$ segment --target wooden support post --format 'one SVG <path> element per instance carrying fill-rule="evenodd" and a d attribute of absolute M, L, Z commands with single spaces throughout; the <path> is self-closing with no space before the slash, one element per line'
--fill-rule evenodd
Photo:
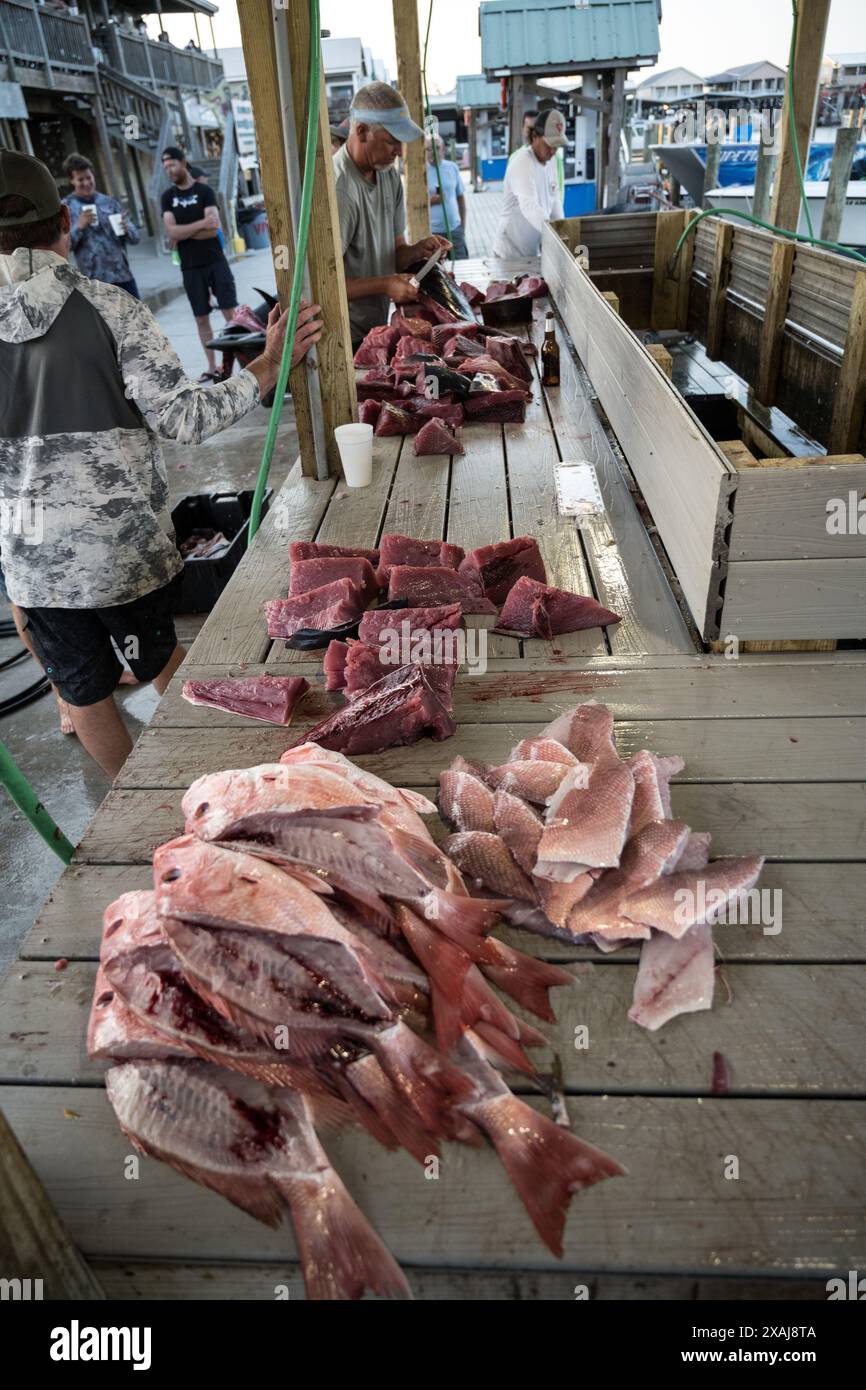
<path fill-rule="evenodd" d="M 357 418 L 357 397 L 345 279 L 324 76 L 320 70 L 318 124 L 314 174 L 314 193 L 308 239 L 307 257 L 313 301 L 321 305 L 324 330 L 318 349 L 319 379 L 326 452 L 331 473 L 340 475 L 342 471 L 333 429 Z M 286 36 L 301 169 L 304 161 L 310 41 L 309 9 L 304 4 L 288 6 L 284 11 Z M 273 13 L 270 0 L 255 0 L 256 5 L 263 5 L 269 14 Z M 313 452 L 307 440 L 307 453 Z"/>
<path fill-rule="evenodd" d="M 684 270 L 683 259 L 688 243 L 694 239 L 689 237 L 683 247 L 671 278 L 669 271 L 676 244 L 687 223 L 687 214 L 685 210 L 658 212 L 656 220 L 654 266 L 651 317 L 651 324 L 654 329 L 672 329 L 678 326 L 680 292 L 680 277 Z"/>
<path fill-rule="evenodd" d="M 756 399 L 767 407 L 775 404 L 781 359 L 782 341 L 790 290 L 790 282 L 795 252 L 795 243 L 781 238 L 774 238 L 772 248 L 766 300 L 760 340 L 758 373 L 755 385 Z"/>
<path fill-rule="evenodd" d="M 471 189 L 475 191 L 477 183 L 478 170 L 477 147 L 477 112 L 474 108 L 470 108 L 469 113 L 468 133 L 470 185 Z"/>
<path fill-rule="evenodd" d="M 838 128 L 832 158 L 826 199 L 820 233 L 821 240 L 838 241 L 840 234 L 842 219 L 846 201 L 847 189 L 856 148 L 861 132 L 853 126 Z"/>
<path fill-rule="evenodd" d="M 238 14 L 256 130 L 262 186 L 266 199 L 278 297 L 283 308 L 288 307 L 295 254 L 295 242 L 291 210 L 288 172 L 284 155 L 282 119 L 276 67 L 275 34 L 275 13 L 268 0 L 238 0 Z M 306 476 L 315 477 L 316 473 L 312 412 L 306 370 L 300 365 L 290 372 L 289 385 L 293 400 L 302 470 Z"/>
<path fill-rule="evenodd" d="M 398 86 L 406 102 L 412 119 L 420 126 L 424 127 L 424 113 L 417 0 L 392 0 L 394 28 L 398 70 Z M 431 235 L 426 160 L 424 142 L 420 139 L 405 145 L 406 198 L 409 239 L 411 244 Z"/>
<path fill-rule="evenodd" d="M 847 336 L 837 383 L 828 449 L 829 454 L 848 453 L 858 448 L 864 421 L 864 408 L 866 404 L 866 270 L 860 270 L 855 279 Z"/>
<path fill-rule="evenodd" d="M 648 353 L 668 378 L 672 377 L 673 360 L 671 355 L 663 344 L 650 343 L 645 345 Z"/>
<path fill-rule="evenodd" d="M 691 233 L 685 238 L 679 254 L 675 275 L 678 282 L 678 292 L 675 327 L 681 331 L 685 331 L 688 324 L 692 273 L 695 245 L 695 234 Z M 698 216 L 696 210 L 686 210 L 686 227 Z"/>
<path fill-rule="evenodd" d="M 670 176 L 670 187 L 669 192 L 670 202 L 673 208 L 678 208 L 680 204 L 681 190 L 681 185 L 679 180 L 672 174 Z"/>
<path fill-rule="evenodd" d="M 773 143 L 765 143 L 762 139 L 758 146 L 755 186 L 751 210 L 754 216 L 769 222 L 771 191 L 778 157 Z"/>
<path fill-rule="evenodd" d="M 523 144 L 523 117 L 526 106 L 525 78 L 519 74 L 511 77 L 509 84 L 509 154 L 519 149 Z"/>
<path fill-rule="evenodd" d="M 722 142 L 717 131 L 712 132 L 715 138 L 710 141 L 709 137 L 711 132 L 707 130 L 707 154 L 703 186 L 702 207 L 707 208 L 711 206 L 706 196 L 709 190 L 718 187 L 719 173 L 722 148 Z"/>
<path fill-rule="evenodd" d="M 606 151 L 607 167 L 605 182 L 605 207 L 609 208 L 615 205 L 619 199 L 620 177 L 620 139 L 622 130 L 624 107 L 624 69 L 618 68 L 614 70 L 611 100 L 611 110 L 607 133 L 607 147 Z"/>
<path fill-rule="evenodd" d="M 817 90 L 831 0 L 800 0 L 797 41 L 795 46 L 792 77 L 795 91 L 794 124 L 801 163 L 805 168 L 814 115 Z M 791 135 L 789 112 L 789 92 L 786 86 L 780 125 L 780 153 L 772 199 L 770 220 L 773 225 L 796 232 L 800 211 L 800 190 Z"/>
<path fill-rule="evenodd" d="M 26 1157 L 5 1117 L 0 1113 L 0 1188 L 4 1196 L 0 1210 L 0 1265 L 4 1277 L 40 1281 L 41 1291 L 33 1294 L 34 1299 L 98 1301 L 105 1298 L 104 1292 L 87 1264 L 71 1240 L 52 1202 Z"/>
<path fill-rule="evenodd" d="M 721 356 L 728 285 L 730 273 L 730 254 L 734 228 L 730 222 L 720 220 L 717 225 L 713 267 L 710 284 L 707 331 L 705 349 L 708 357 L 714 361 Z"/>

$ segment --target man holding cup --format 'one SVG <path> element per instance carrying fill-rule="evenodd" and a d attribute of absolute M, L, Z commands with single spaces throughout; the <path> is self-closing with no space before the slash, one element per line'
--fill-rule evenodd
<path fill-rule="evenodd" d="M 139 243 L 140 233 L 117 200 L 97 190 L 93 166 L 84 156 L 73 152 L 64 162 L 63 169 L 71 185 L 71 193 L 63 200 L 69 208 L 71 219 L 71 246 L 77 268 L 89 278 L 117 285 L 137 299 L 141 297 L 127 257 L 127 245 Z"/>

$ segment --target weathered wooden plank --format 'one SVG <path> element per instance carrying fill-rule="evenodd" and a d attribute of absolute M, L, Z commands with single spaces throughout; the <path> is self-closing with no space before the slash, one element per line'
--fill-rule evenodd
<path fill-rule="evenodd" d="M 617 1157 L 630 1175 L 598 1185 L 574 1199 L 561 1266 L 543 1249 L 492 1150 L 445 1149 L 437 1181 L 425 1181 L 424 1170 L 405 1153 L 388 1154 L 365 1136 L 346 1133 L 327 1138 L 328 1152 L 353 1194 L 398 1260 L 477 1267 L 568 1268 L 637 1273 L 647 1269 L 711 1274 L 858 1269 L 866 1261 L 862 1201 L 862 1146 L 866 1132 L 866 1105 L 852 1101 L 616 1097 L 585 1098 L 571 1105 L 576 1132 Z M 295 1249 L 289 1227 L 272 1231 L 165 1166 L 143 1158 L 137 1182 L 124 1176 L 130 1141 L 121 1134 L 102 1089 L 13 1086 L 0 1093 L 7 1116 L 84 1256 L 124 1253 L 128 1259 L 291 1259 Z M 726 1154 L 740 1158 L 741 1181 L 726 1180 Z"/>
<path fill-rule="evenodd" d="M 836 864 L 768 863 L 761 874 L 760 887 L 781 896 L 769 899 L 782 907 L 782 930 L 776 935 L 765 935 L 759 926 L 746 925 L 719 934 L 724 961 L 789 961 L 866 962 L 866 863 L 848 864 L 842 874 Z M 63 876 L 21 944 L 22 960 L 95 959 L 98 955 L 104 908 L 123 892 L 151 887 L 152 871 L 149 864 L 75 865 Z M 499 927 L 496 933 L 529 954 L 556 961 L 585 960 L 599 961 L 598 949 Z M 616 954 L 616 961 L 637 961 L 638 948 L 624 948 Z"/>
<path fill-rule="evenodd" d="M 738 478 L 730 545 L 730 560 L 851 559 L 866 556 L 866 534 L 857 532 L 857 505 L 866 492 L 866 462 L 861 455 L 849 455 L 850 462 L 816 460 L 803 468 L 803 460 L 778 461 L 783 466 L 742 469 Z M 825 625 L 833 626 L 834 614 L 825 611 Z M 842 520 L 830 529 L 834 517 L 841 515 Z"/>
<path fill-rule="evenodd" d="M 710 1301 L 823 1300 L 827 1295 L 826 1279 L 773 1278 L 769 1279 L 707 1278 L 655 1275 L 635 1276 L 566 1271 L 473 1271 L 403 1266 L 416 1301 L 574 1301 L 582 1285 L 591 1301 L 668 1300 Z M 305 1298 L 300 1265 L 283 1261 L 212 1263 L 197 1262 L 113 1261 L 97 1259 L 92 1264 L 110 1300 L 144 1300 L 247 1301 L 273 1299 L 278 1288 L 288 1288 L 291 1302 Z"/>
<path fill-rule="evenodd" d="M 827 637 L 862 639 L 866 634 L 866 558 L 844 559 L 802 559 L 739 561 L 729 564 L 723 616 L 723 631 L 745 638 L 798 638 Z"/>
<path fill-rule="evenodd" d="M 678 327 L 680 303 L 680 280 L 683 275 L 689 276 L 689 268 L 685 267 L 681 256 L 672 268 L 673 256 L 678 241 L 687 224 L 687 212 L 677 209 L 672 211 L 660 211 L 656 217 L 652 309 L 652 327 L 656 329 L 673 329 Z"/>
<path fill-rule="evenodd" d="M 801 197 L 797 165 L 805 168 L 815 108 L 815 93 L 819 84 L 831 0 L 813 0 L 810 4 L 799 9 L 795 46 L 791 58 L 791 80 L 786 85 L 780 124 L 779 160 L 772 193 L 770 222 L 775 226 L 796 232 L 800 219 Z"/>
<path fill-rule="evenodd" d="M 321 481 L 303 476 L 297 461 L 275 499 L 252 544 L 204 625 L 190 652 L 191 660 L 198 662 L 227 661 L 262 661 L 272 645 L 267 635 L 263 609 L 264 600 L 285 595 L 288 581 L 288 542 L 294 539 L 312 539 L 327 507 L 335 486 L 335 478 Z"/>
<path fill-rule="evenodd" d="M 734 229 L 731 223 L 720 219 L 715 226 L 715 240 L 712 269 L 710 279 L 707 332 L 704 346 L 708 357 L 717 360 L 721 354 L 730 270 L 731 247 Z"/>
<path fill-rule="evenodd" d="M 587 381 L 573 359 L 567 343 L 562 345 L 560 355 L 560 387 L 546 389 L 545 396 L 562 458 L 589 460 L 595 468 L 606 511 L 602 517 L 586 519 L 580 530 L 599 602 L 621 616 L 621 622 L 606 630 L 614 654 L 673 652 L 690 652 L 695 648 L 631 495 L 621 467 L 590 399 Z M 577 524 L 569 518 L 561 518 L 572 530 L 577 540 Z"/>
<path fill-rule="evenodd" d="M 784 664 L 749 661 L 740 656 L 736 659 L 694 658 L 682 666 L 658 667 L 634 659 L 605 657 L 588 662 L 490 661 L 483 678 L 460 674 L 454 688 L 454 713 L 458 722 L 506 723 L 537 720 L 539 726 L 590 697 L 608 704 L 617 719 L 654 717 L 698 719 L 767 718 L 846 714 L 852 717 L 866 715 L 866 675 L 862 661 L 850 660 L 822 665 L 798 660 L 791 671 L 791 658 Z M 268 673 L 302 675 L 312 682 L 321 682 L 321 656 L 313 663 L 270 662 L 240 666 L 184 664 L 183 678 L 173 680 L 158 706 L 150 727 L 255 729 L 269 727 L 220 710 L 189 704 L 180 694 L 183 680 Z"/>
<path fill-rule="evenodd" d="M 731 1094 L 760 1093 L 862 1095 L 866 1088 L 866 1068 L 859 1014 L 866 974 L 866 965 L 725 964 L 712 1011 L 676 1018 L 657 1033 L 650 1033 L 627 1020 L 635 979 L 635 964 L 608 958 L 597 964 L 587 962 L 575 965 L 575 983 L 551 994 L 558 1022 L 541 1026 L 549 1045 L 532 1051 L 532 1059 L 541 1075 L 558 1065 L 559 1084 L 569 1094 L 711 1094 L 714 1050 L 722 1052 L 729 1066 Z M 60 975 L 48 962 L 17 963 L 1 985 L 0 1084 L 86 1085 L 100 1082 L 107 1065 L 87 1058 L 85 1035 L 96 970 L 94 962 L 71 962 Z M 717 926 L 714 935 L 723 959 L 727 941 L 741 932 L 739 925 Z M 830 1034 L 815 1037 L 815 1017 L 833 1018 Z M 525 1091 L 526 1080 L 513 1076 L 512 1089 Z M 581 1027 L 588 1032 L 579 1051 L 574 1043 Z"/>
<path fill-rule="evenodd" d="M 701 635 L 717 636 L 717 594 L 722 537 L 728 521 L 727 497 L 731 486 L 731 472 L 703 427 L 684 405 L 674 386 L 657 371 L 625 324 L 605 305 L 585 273 L 573 262 L 550 228 L 544 227 L 541 264 L 560 311 L 645 498 Z"/>
<path fill-rule="evenodd" d="M 775 404 L 778 378 L 781 363 L 782 339 L 787 313 L 791 275 L 795 252 L 795 242 L 774 238 L 772 247 L 769 277 L 761 333 L 759 366 L 755 389 L 756 398 L 767 406 Z"/>
<path fill-rule="evenodd" d="M 829 719 L 621 720 L 616 725 L 617 747 L 625 759 L 644 747 L 664 756 L 680 753 L 687 766 L 675 781 L 736 781 L 793 782 L 866 780 L 866 719 L 841 717 Z M 308 698 L 300 708 L 290 731 L 247 721 L 236 727 L 177 729 L 164 726 L 145 730 L 115 783 L 116 789 L 172 787 L 185 788 L 194 777 L 227 767 L 241 767 L 277 760 L 289 745 L 302 740 L 304 732 L 331 706 L 339 706 L 340 696 L 325 696 L 307 711 Z M 364 756 L 363 765 L 392 782 L 413 785 L 435 781 L 440 770 L 450 763 L 454 744 L 469 751 L 473 759 L 495 765 L 505 761 L 513 745 L 538 731 L 537 722 L 493 723 L 464 723 L 448 748 L 430 739 Z"/>
<path fill-rule="evenodd" d="M 866 270 L 857 272 L 851 304 L 842 362 L 834 400 L 833 418 L 828 447 L 830 453 L 840 453 L 858 447 L 861 435 L 866 399 Z"/>

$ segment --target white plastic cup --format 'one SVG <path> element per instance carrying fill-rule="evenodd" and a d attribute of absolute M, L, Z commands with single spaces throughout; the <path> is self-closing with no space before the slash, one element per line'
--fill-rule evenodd
<path fill-rule="evenodd" d="M 124 235 L 123 226 L 124 213 L 113 213 L 109 215 L 109 219 L 113 232 L 118 239 Z"/>
<path fill-rule="evenodd" d="M 345 481 L 348 487 L 362 487 L 370 485 L 372 481 L 373 435 L 373 425 L 369 423 L 350 423 L 336 427 L 334 431 L 344 472 Z"/>

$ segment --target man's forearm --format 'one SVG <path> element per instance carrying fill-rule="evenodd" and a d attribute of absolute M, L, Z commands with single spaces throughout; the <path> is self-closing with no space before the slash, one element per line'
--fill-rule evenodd
<path fill-rule="evenodd" d="M 465 198 L 458 198 L 457 202 L 461 226 L 465 228 L 466 222 L 466 203 Z"/>
<path fill-rule="evenodd" d="M 264 397 L 277 383 L 279 371 L 279 365 L 263 354 L 261 354 L 246 365 L 248 369 L 256 379 L 259 385 L 260 397 Z"/>
<path fill-rule="evenodd" d="M 195 222 L 181 225 L 177 223 L 169 229 L 169 236 L 175 242 L 193 237 L 199 232 L 207 228 L 212 228 L 214 236 L 216 231 L 205 218 Z"/>
<path fill-rule="evenodd" d="M 217 229 L 212 227 L 206 227 L 202 230 L 195 233 L 191 239 L 199 240 L 200 239 L 211 239 L 217 237 Z"/>
<path fill-rule="evenodd" d="M 388 295 L 388 277 L 367 277 L 365 278 L 346 278 L 347 297 L 349 301 L 372 296 Z"/>

